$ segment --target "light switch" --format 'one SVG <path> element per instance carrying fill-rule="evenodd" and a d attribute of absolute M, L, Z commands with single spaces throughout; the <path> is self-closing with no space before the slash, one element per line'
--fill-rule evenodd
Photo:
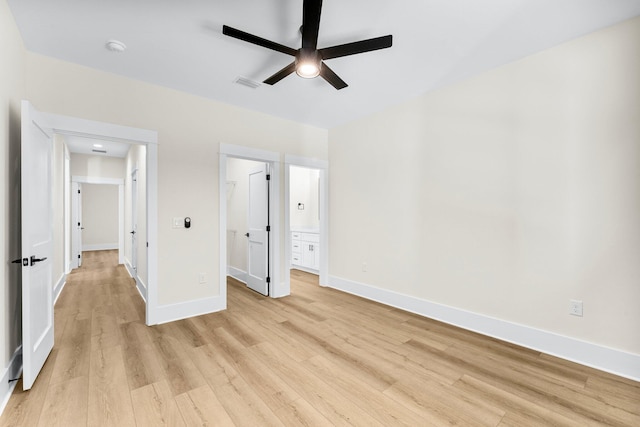
<path fill-rule="evenodd" d="M 184 218 L 178 217 L 174 217 L 172 221 L 172 228 L 183 228 L 184 226 Z"/>

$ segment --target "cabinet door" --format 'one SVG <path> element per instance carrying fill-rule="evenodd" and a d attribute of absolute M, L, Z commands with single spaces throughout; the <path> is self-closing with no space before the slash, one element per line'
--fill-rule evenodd
<path fill-rule="evenodd" d="M 303 242 L 303 265 L 308 268 L 316 270 L 319 268 L 319 244 L 317 243 Z"/>

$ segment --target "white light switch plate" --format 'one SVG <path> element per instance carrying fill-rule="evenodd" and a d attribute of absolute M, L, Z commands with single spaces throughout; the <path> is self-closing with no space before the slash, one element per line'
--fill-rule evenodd
<path fill-rule="evenodd" d="M 174 217 L 172 221 L 172 228 L 183 228 L 184 226 L 184 218 L 176 217 Z"/>

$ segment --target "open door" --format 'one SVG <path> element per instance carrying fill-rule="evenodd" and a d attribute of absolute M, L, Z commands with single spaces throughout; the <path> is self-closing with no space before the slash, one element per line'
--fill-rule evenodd
<path fill-rule="evenodd" d="M 84 228 L 82 218 L 82 185 L 77 182 L 73 182 L 72 185 L 72 258 L 72 268 L 79 268 L 82 264 L 82 231 Z"/>
<path fill-rule="evenodd" d="M 269 183 L 268 164 L 263 164 L 257 168 L 249 171 L 248 231 L 245 235 L 248 239 L 247 278 L 247 286 L 265 296 L 269 294 L 269 228 Z"/>
<path fill-rule="evenodd" d="M 53 347 L 54 341 L 53 286 L 52 267 L 53 240 L 52 165 L 52 135 L 47 131 L 40 113 L 27 101 L 22 101 L 21 181 L 22 265 L 22 314 L 23 386 L 24 391 L 30 389 Z"/>
<path fill-rule="evenodd" d="M 138 175 L 138 169 L 134 169 L 131 175 L 131 226 L 132 230 L 130 231 L 131 239 L 131 266 L 135 274 L 134 278 L 138 283 L 137 266 L 138 247 L 137 238 L 137 219 L 138 187 L 137 177 Z"/>

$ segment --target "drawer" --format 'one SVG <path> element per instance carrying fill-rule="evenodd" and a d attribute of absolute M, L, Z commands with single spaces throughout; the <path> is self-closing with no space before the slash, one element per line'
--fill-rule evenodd
<path fill-rule="evenodd" d="M 306 242 L 319 243 L 319 234 L 315 233 L 301 233 L 301 237 L 300 239 Z"/>
<path fill-rule="evenodd" d="M 292 257 L 292 264 L 296 264 L 298 265 L 302 264 L 302 259 L 301 255 L 297 254 L 293 254 Z"/>
<path fill-rule="evenodd" d="M 302 249 L 302 245 L 300 241 L 292 241 L 292 253 L 300 253 Z"/>
<path fill-rule="evenodd" d="M 301 234 L 303 233 L 296 232 L 292 232 L 292 240 L 297 240 L 295 239 L 299 240 L 301 238 Z"/>

